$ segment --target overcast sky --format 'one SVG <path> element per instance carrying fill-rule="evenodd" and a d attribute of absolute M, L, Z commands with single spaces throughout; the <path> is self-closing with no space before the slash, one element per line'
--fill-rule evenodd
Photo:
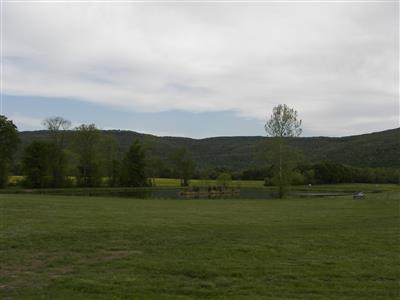
<path fill-rule="evenodd" d="M 263 126 L 273 107 L 280 103 L 285 103 L 296 109 L 303 120 L 304 135 L 344 136 L 399 127 L 399 2 L 306 3 L 145 3 L 13 3 L 3 3 L 2 19 L 3 47 L 3 113 L 14 120 L 22 130 L 41 129 L 40 120 L 47 116 L 60 115 L 70 119 L 76 124 L 94 122 L 101 128 L 121 128 L 163 135 L 178 135 L 196 137 L 223 135 L 264 135 Z"/>

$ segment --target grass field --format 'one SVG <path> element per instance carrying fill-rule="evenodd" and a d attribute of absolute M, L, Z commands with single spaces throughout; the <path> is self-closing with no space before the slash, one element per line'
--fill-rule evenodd
<path fill-rule="evenodd" d="M 135 200 L 122 198 L 49 196 L 39 195 L 0 195 L 1 218 L 0 255 L 1 263 L 0 298 L 25 299 L 276 299 L 399 299 L 399 208 L 400 192 L 393 192 L 369 194 L 365 200 L 353 200 L 349 197 L 271 200 Z"/>
<path fill-rule="evenodd" d="M 233 180 L 230 184 L 234 187 L 260 188 L 265 186 L 264 185 L 264 181 L 260 180 Z M 178 179 L 166 178 L 156 178 L 155 180 L 157 188 L 158 187 L 179 187 L 180 185 L 180 180 Z M 216 181 L 217 180 L 209 180 L 193 179 L 191 180 L 190 181 L 190 185 L 193 186 L 211 186 L 218 185 Z"/>

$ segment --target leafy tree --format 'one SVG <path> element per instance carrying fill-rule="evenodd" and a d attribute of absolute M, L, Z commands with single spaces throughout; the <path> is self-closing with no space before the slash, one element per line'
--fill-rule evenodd
<path fill-rule="evenodd" d="M 87 125 L 83 124 L 75 129 L 74 138 L 74 142 L 73 140 L 75 151 L 79 154 L 78 171 L 78 185 L 86 187 L 93 187 L 101 185 L 101 173 L 99 160 L 99 145 L 101 138 L 101 134 L 94 124 Z"/>
<path fill-rule="evenodd" d="M 42 188 L 50 186 L 52 181 L 51 166 L 53 161 L 54 149 L 55 145 L 51 143 L 40 141 L 33 141 L 30 145 L 25 148 L 23 156 L 23 168 L 25 176 L 25 181 L 24 183 L 26 187 L 35 188 Z"/>
<path fill-rule="evenodd" d="M 184 148 L 179 148 L 174 154 L 173 152 L 171 159 L 174 166 L 174 172 L 176 176 L 180 179 L 180 182 L 181 186 L 188 186 L 189 184 L 189 180 L 192 176 L 195 170 L 195 166 L 190 153 L 187 149 L 187 148 L 182 147 Z"/>
<path fill-rule="evenodd" d="M 145 169 L 145 153 L 140 144 L 137 140 L 131 145 L 122 162 L 120 178 L 120 183 L 122 186 L 135 187 L 141 187 L 147 185 L 147 181 Z"/>
<path fill-rule="evenodd" d="M 74 151 L 73 144 L 70 145 L 72 146 L 63 150 L 63 154 L 65 157 L 65 172 L 66 176 L 63 185 L 65 187 L 69 186 L 76 185 L 76 177 L 79 164 L 80 160 L 80 155 Z M 71 142 L 72 143 L 72 139 Z"/>
<path fill-rule="evenodd" d="M 157 176 L 163 178 L 174 178 L 173 175 L 173 171 L 171 167 L 161 159 L 159 158 L 156 160 L 158 161 L 157 168 Z"/>
<path fill-rule="evenodd" d="M 305 179 L 305 183 L 308 184 L 315 184 L 315 171 L 312 169 L 308 169 L 310 170 L 307 170 L 302 173 Z"/>
<path fill-rule="evenodd" d="M 102 134 L 100 142 L 100 158 L 102 169 L 103 167 L 102 173 L 106 176 L 107 180 L 107 184 L 112 187 L 118 185 L 118 180 L 120 164 L 119 154 L 118 149 L 118 143 L 117 139 L 113 136 L 108 134 Z"/>
<path fill-rule="evenodd" d="M 43 124 L 47 129 L 50 133 L 51 141 L 55 147 L 52 147 L 53 152 L 51 156 L 53 159 L 51 166 L 52 180 L 52 187 L 60 187 L 65 185 L 66 180 L 67 160 L 67 156 L 64 151 L 64 147 L 65 133 L 71 126 L 71 122 L 61 117 L 55 117 L 51 118 L 48 118 L 43 121 Z"/>
<path fill-rule="evenodd" d="M 323 162 L 314 165 L 315 178 L 318 183 L 325 184 L 346 183 L 352 182 L 353 178 L 351 170 L 345 166 L 341 164 L 333 162 Z"/>
<path fill-rule="evenodd" d="M 151 186 L 155 186 L 156 184 L 155 178 L 158 176 L 161 171 L 160 166 L 161 168 L 161 163 L 160 159 L 156 157 L 153 153 L 154 147 L 155 149 L 156 142 L 155 138 L 153 136 L 149 136 L 144 138 L 143 143 L 143 148 L 146 154 L 145 157 L 146 171 L 146 175 L 149 179 L 149 183 Z"/>
<path fill-rule="evenodd" d="M 289 153 L 288 149 L 285 145 L 287 138 L 300 136 L 302 132 L 301 125 L 302 121 L 298 120 L 297 113 L 294 109 L 289 108 L 286 104 L 281 104 L 273 108 L 272 114 L 265 124 L 265 130 L 268 136 L 272 137 L 275 145 L 275 168 L 277 176 L 277 183 L 279 187 L 279 197 L 282 198 L 285 192 L 285 188 L 290 182 L 290 176 L 293 169 L 293 165 L 289 163 Z"/>
<path fill-rule="evenodd" d="M 302 162 L 298 163 L 295 169 L 296 172 L 301 175 L 301 176 L 303 180 L 303 184 L 315 184 L 315 172 L 312 165 L 308 162 Z M 297 183 L 299 184 L 301 181 L 299 176 L 297 176 Z"/>
<path fill-rule="evenodd" d="M 7 119 L 8 118 L 0 114 L 0 188 L 5 187 L 8 182 L 8 173 L 15 151 L 16 151 L 19 140 L 17 128 L 12 121 Z"/>
<path fill-rule="evenodd" d="M 291 175 L 291 184 L 294 185 L 303 185 L 310 182 L 307 182 L 307 179 L 305 175 L 300 172 L 296 170 L 294 170 Z"/>
<path fill-rule="evenodd" d="M 232 185 L 232 178 L 231 174 L 227 172 L 224 172 L 219 174 L 216 180 L 217 181 L 217 185 L 223 187 L 223 188 L 227 188 Z"/>
<path fill-rule="evenodd" d="M 270 172 L 265 179 L 265 184 L 279 187 L 279 197 L 283 197 L 287 190 L 288 186 L 294 183 L 297 183 L 297 175 L 295 171 L 296 163 L 299 159 L 298 153 L 292 148 L 287 145 L 288 144 L 283 141 L 281 145 L 275 138 L 272 144 L 270 144 L 270 148 L 266 152 L 268 156 L 268 163 L 271 164 Z"/>
<path fill-rule="evenodd" d="M 240 179 L 245 180 L 265 180 L 265 178 L 270 177 L 272 177 L 272 166 L 270 166 L 266 168 L 256 168 L 248 169 L 243 171 L 240 177 Z"/>
<path fill-rule="evenodd" d="M 208 169 L 202 169 L 198 171 L 199 175 L 200 182 L 200 186 L 207 187 L 213 184 L 210 179 L 210 170 Z"/>

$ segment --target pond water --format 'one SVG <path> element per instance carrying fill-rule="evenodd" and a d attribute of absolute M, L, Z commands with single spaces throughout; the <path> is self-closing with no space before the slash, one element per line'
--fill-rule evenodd
<path fill-rule="evenodd" d="M 278 193 L 266 189 L 246 188 L 242 188 L 239 192 L 220 195 L 209 195 L 203 193 L 201 196 L 195 195 L 182 196 L 181 193 L 184 189 L 176 188 L 140 188 L 136 189 L 94 189 L 64 190 L 58 194 L 69 195 L 94 196 L 108 196 L 129 198 L 142 199 L 205 199 L 271 199 L 278 198 Z M 321 197 L 349 195 L 352 193 L 340 193 L 318 192 L 291 192 L 289 195 L 300 197 Z"/>

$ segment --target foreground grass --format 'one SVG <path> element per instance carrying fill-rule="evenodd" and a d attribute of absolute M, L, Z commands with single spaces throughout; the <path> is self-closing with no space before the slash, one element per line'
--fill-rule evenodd
<path fill-rule="evenodd" d="M 0 298 L 41 299 L 236 299 L 397 299 L 399 295 L 399 192 L 377 194 L 369 194 L 366 200 L 355 201 L 348 197 L 258 201 L 240 200 L 136 200 L 120 198 L 78 197 L 31 195 L 0 195 L 1 219 L 0 259 L 1 263 Z"/>

